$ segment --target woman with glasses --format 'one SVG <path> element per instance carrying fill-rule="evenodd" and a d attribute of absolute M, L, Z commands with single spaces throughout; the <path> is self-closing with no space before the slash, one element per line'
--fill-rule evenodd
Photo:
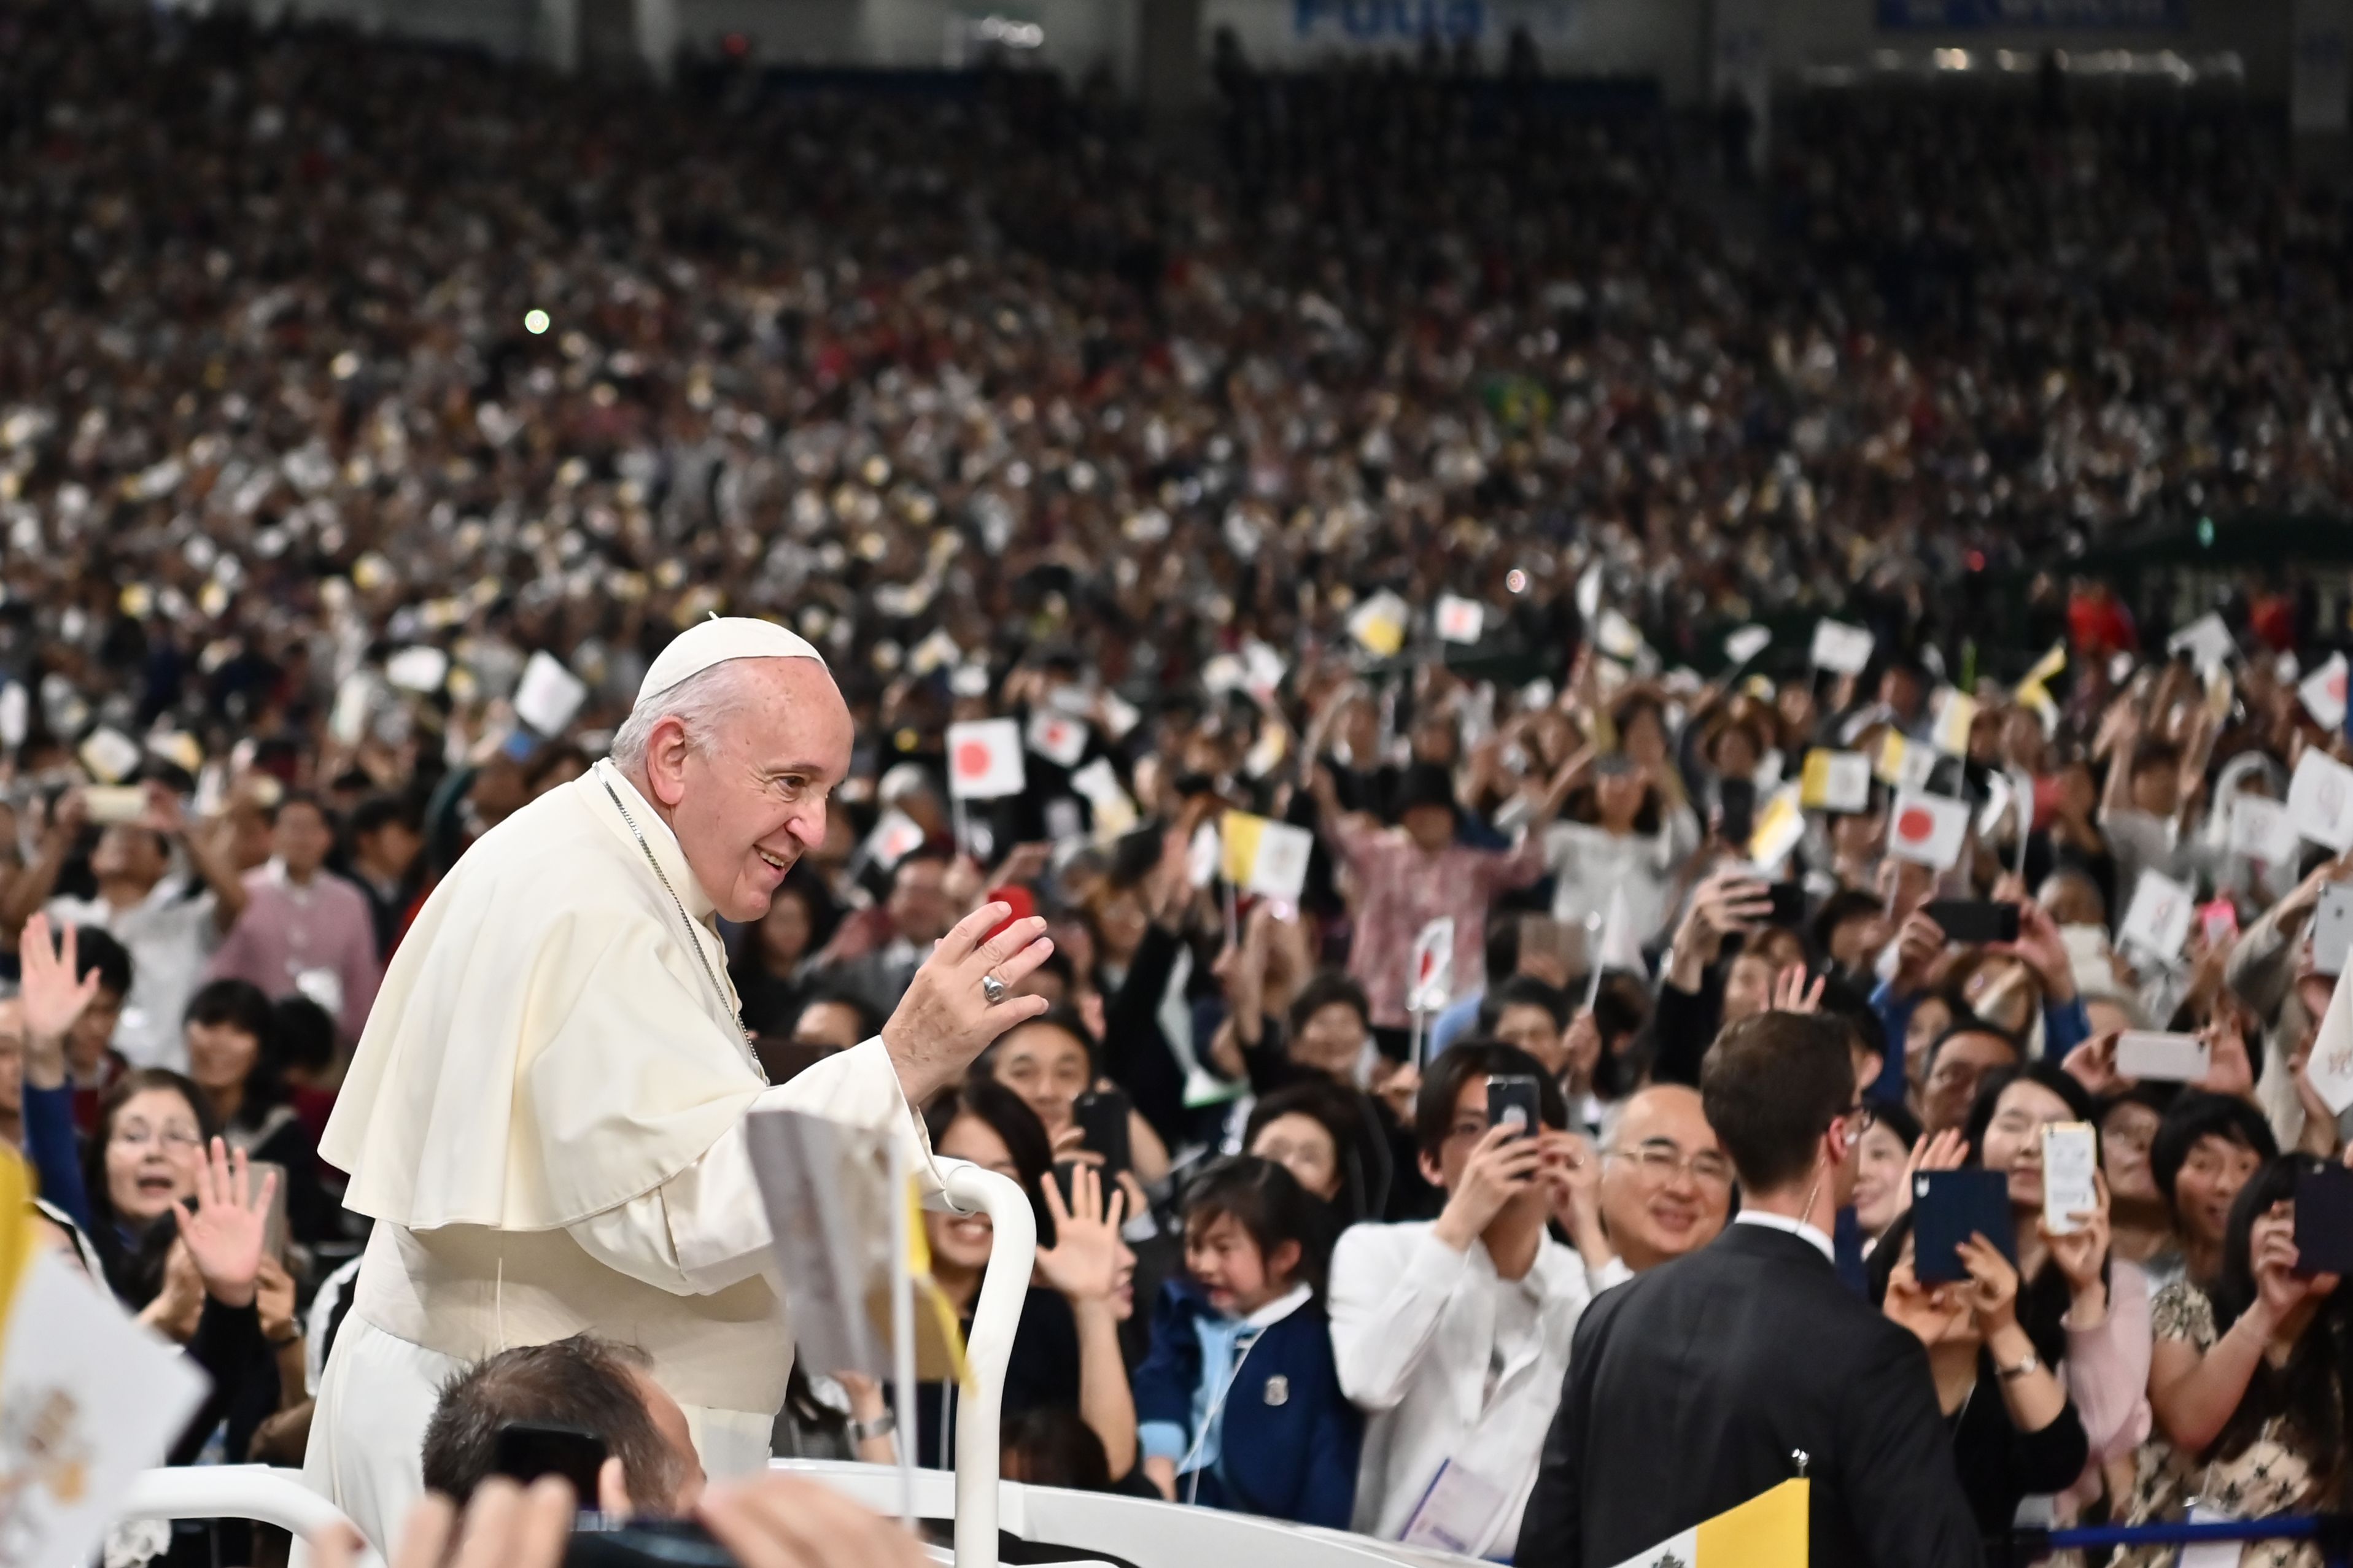
<path fill-rule="evenodd" d="M 211 1132 L 201 1091 L 181 1074 L 164 1068 L 141 1068 L 118 1079 L 101 1103 L 97 1126 L 85 1152 L 85 1178 L 93 1215 L 95 1241 L 111 1289 L 133 1311 L 146 1308 L 164 1286 L 164 1255 L 174 1236 L 168 1212 L 195 1193 L 204 1146 Z"/>
<path fill-rule="evenodd" d="M 2017 1317 L 2041 1363 L 2062 1376 L 2088 1442 L 2092 1465 L 2067 1491 L 2066 1518 L 2098 1493 L 2102 1468 L 2130 1455 L 2146 1437 L 2151 1419 L 2146 1393 L 2150 1351 L 2149 1289 L 2137 1267 L 2112 1257 L 2110 1195 L 2105 1176 L 2095 1174 L 2096 1208 L 2076 1216 L 2075 1229 L 2053 1232 L 2045 1217 L 2042 1137 L 2051 1125 L 2094 1122 L 2094 1101 L 2076 1079 L 2047 1061 L 1988 1075 L 1964 1129 L 1972 1164 L 2006 1173 L 2018 1255 Z"/>

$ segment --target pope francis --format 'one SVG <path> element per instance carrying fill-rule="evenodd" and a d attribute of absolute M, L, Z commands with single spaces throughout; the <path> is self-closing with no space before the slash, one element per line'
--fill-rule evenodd
<path fill-rule="evenodd" d="M 846 705 L 815 648 L 793 633 L 755 619 L 712 619 L 679 636 L 654 662 L 605 763 L 528 805 L 480 839 L 427 902 L 386 973 L 321 1148 L 351 1178 L 346 1205 L 376 1222 L 320 1385 L 305 1472 L 381 1549 L 421 1488 L 420 1442 L 440 1385 L 469 1363 L 504 1348 L 591 1331 L 649 1352 L 654 1378 L 684 1407 L 706 1470 L 720 1476 L 762 1466 L 793 1356 L 785 1305 L 764 1271 L 770 1239 L 744 1139 L 747 1112 L 774 1104 L 892 1131 L 911 1142 L 913 1168 L 937 1185 L 919 1120 L 910 1113 L 1002 1031 L 1044 1009 L 1044 1000 L 1005 994 L 1050 951 L 1034 918 L 981 941 L 1009 911 L 1000 904 L 975 910 L 937 945 L 879 1037 L 771 1089 L 745 1039 L 713 916 L 756 921 L 796 858 L 824 838 L 828 795 L 848 772 L 854 730 Z"/>

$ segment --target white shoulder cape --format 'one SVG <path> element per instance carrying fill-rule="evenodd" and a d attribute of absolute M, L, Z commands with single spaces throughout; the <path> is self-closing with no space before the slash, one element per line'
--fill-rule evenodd
<path fill-rule="evenodd" d="M 416 1231 L 461 1224 L 522 1231 L 561 1228 L 646 1194 L 697 1160 L 742 1118 L 764 1085 L 733 1018 L 733 1002 L 716 931 L 697 928 L 719 988 L 689 946 L 688 928 L 604 785 L 609 775 L 673 887 L 697 917 L 710 910 L 670 832 L 606 764 L 530 804 L 474 843 L 427 900 L 391 962 L 321 1145 L 322 1157 L 350 1174 L 347 1207 Z"/>

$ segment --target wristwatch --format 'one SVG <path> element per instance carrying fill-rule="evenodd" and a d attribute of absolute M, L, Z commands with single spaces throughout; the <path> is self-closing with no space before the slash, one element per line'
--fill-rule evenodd
<path fill-rule="evenodd" d="M 2038 1370 L 2042 1364 L 2037 1354 L 2031 1350 L 2021 1362 L 2012 1366 L 2006 1367 L 1997 1366 L 1998 1374 L 2002 1381 L 2007 1382 L 2027 1375 Z"/>
<path fill-rule="evenodd" d="M 853 1442 L 863 1442 L 870 1439 L 892 1435 L 895 1430 L 895 1415 L 887 1408 L 880 1416 L 871 1421 L 852 1421 L 847 1428 Z"/>

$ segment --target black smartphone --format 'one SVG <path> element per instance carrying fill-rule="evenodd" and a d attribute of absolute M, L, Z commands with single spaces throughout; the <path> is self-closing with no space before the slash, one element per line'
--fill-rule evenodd
<path fill-rule="evenodd" d="M 2305 1275 L 2353 1273 L 2353 1170 L 2333 1163 L 2299 1171 L 2295 1188 L 2295 1240 L 2299 1255 L 2297 1273 Z"/>
<path fill-rule="evenodd" d="M 1132 1168 L 1132 1152 L 1129 1137 L 1130 1101 L 1123 1091 L 1116 1089 L 1089 1090 L 1074 1103 L 1074 1117 L 1082 1130 L 1083 1146 L 1103 1157 L 1105 1176 Z"/>
<path fill-rule="evenodd" d="M 1923 912 L 1935 921 L 1951 942 L 1965 943 L 2008 942 L 2018 941 L 2021 929 L 2021 910 L 2015 903 L 1969 900 L 1934 900 L 1923 906 Z"/>
<path fill-rule="evenodd" d="M 1807 899 L 1802 882 L 1790 881 L 1770 884 L 1767 889 L 1773 907 L 1767 920 L 1772 925 L 1793 929 L 1802 928 L 1807 918 Z"/>
<path fill-rule="evenodd" d="M 1520 1136 L 1534 1135 L 1541 1127 L 1539 1086 L 1536 1078 L 1527 1075 L 1492 1075 L 1487 1079 L 1487 1107 L 1489 1126 L 1516 1126 Z"/>
<path fill-rule="evenodd" d="M 2006 1172 L 1968 1169 L 1916 1173 L 1914 1177 L 1915 1275 L 1923 1284 L 1957 1282 L 1968 1278 L 1958 1249 L 1973 1234 L 1982 1234 L 2015 1264 L 2017 1252 Z"/>
<path fill-rule="evenodd" d="M 590 1430 L 565 1424 L 519 1421 L 503 1424 L 497 1433 L 493 1471 L 525 1485 L 544 1475 L 559 1475 L 572 1483 L 577 1508 L 593 1510 L 598 1504 L 598 1475 L 608 1450 L 604 1440 Z"/>
<path fill-rule="evenodd" d="M 1718 784 L 1719 833 L 1724 841 L 1745 850 L 1754 833 L 1756 790 L 1752 781 L 1725 778 Z"/>

